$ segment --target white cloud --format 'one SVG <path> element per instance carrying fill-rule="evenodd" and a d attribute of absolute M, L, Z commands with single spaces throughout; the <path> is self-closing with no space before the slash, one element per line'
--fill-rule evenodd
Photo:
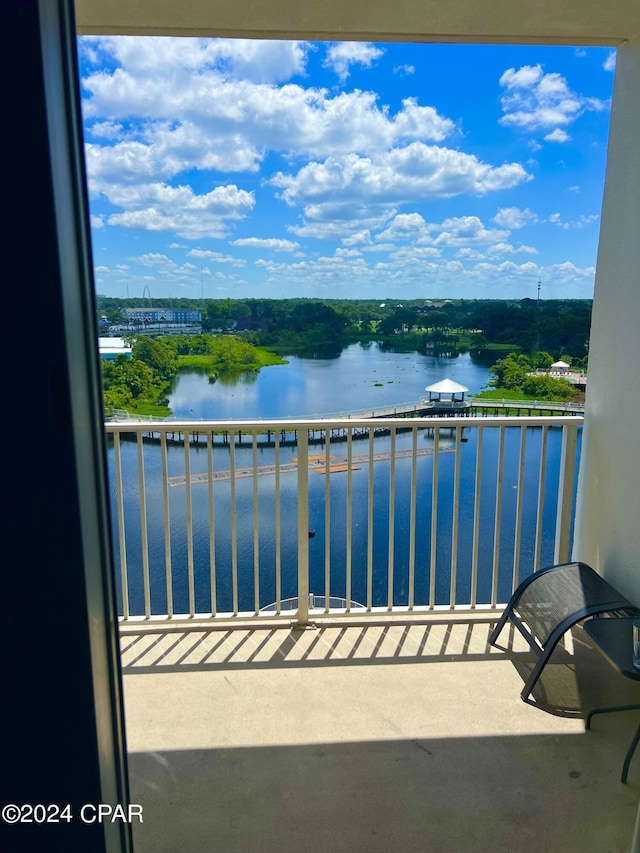
<path fill-rule="evenodd" d="M 342 239 L 343 246 L 358 246 L 362 247 L 371 245 L 371 235 L 369 230 L 364 230 L 355 233 Z"/>
<path fill-rule="evenodd" d="M 523 276 L 528 277 L 539 273 L 539 266 L 532 262 L 528 262 L 518 265 L 511 261 L 504 261 L 499 264 L 493 264 L 485 262 L 481 262 L 474 267 L 474 271 L 485 274 L 508 274 L 514 276 Z"/>
<path fill-rule="evenodd" d="M 598 214 L 585 215 L 581 215 L 578 220 L 568 221 L 563 221 L 560 214 L 561 213 L 555 213 L 550 215 L 548 221 L 565 230 L 572 230 L 581 229 L 596 222 L 600 218 Z"/>
<path fill-rule="evenodd" d="M 415 66 L 406 64 L 404 65 L 396 66 L 392 69 L 394 74 L 399 74 L 402 76 L 415 74 Z"/>
<path fill-rule="evenodd" d="M 514 67 L 506 70 L 501 77 L 499 81 L 500 85 L 508 89 L 517 88 L 525 88 L 530 87 L 539 82 L 543 75 L 541 65 L 535 66 L 522 66 L 517 72 Z"/>
<path fill-rule="evenodd" d="M 356 64 L 366 68 L 371 67 L 374 61 L 384 54 L 382 50 L 367 42 L 339 42 L 330 44 L 327 49 L 327 53 L 323 65 L 334 70 L 343 84 L 348 77 L 350 66 Z"/>
<path fill-rule="evenodd" d="M 121 123 L 106 121 L 101 122 L 99 121 L 92 124 L 90 131 L 93 136 L 97 138 L 110 139 L 116 139 L 122 136 L 124 129 Z"/>
<path fill-rule="evenodd" d="M 81 49 L 92 54 L 97 65 L 106 53 L 141 78 L 149 79 L 166 74 L 167 69 L 171 68 L 185 75 L 197 74 L 206 69 L 214 68 L 229 77 L 257 82 L 280 82 L 305 73 L 307 54 L 311 46 L 308 42 L 292 41 L 238 39 L 203 39 L 195 38 L 119 36 L 115 37 L 85 37 L 80 40 Z"/>
<path fill-rule="evenodd" d="M 510 244 L 502 242 L 489 247 L 487 251 L 488 255 L 494 255 L 513 254 L 523 252 L 529 254 L 538 254 L 538 250 L 533 247 L 525 245 L 522 245 L 518 247 L 514 247 Z"/>
<path fill-rule="evenodd" d="M 324 220 L 342 221 L 344 229 L 353 232 L 379 227 L 393 215 L 398 204 L 452 197 L 463 194 L 483 195 L 492 191 L 511 188 L 531 178 L 520 164 L 512 163 L 494 167 L 480 161 L 474 156 L 458 151 L 416 142 L 366 159 L 355 154 L 329 158 L 322 163 L 310 162 L 294 175 L 277 174 L 268 182 L 282 190 L 282 197 L 289 206 L 303 206 L 305 224 L 293 230 L 299 235 L 308 234 L 308 223 Z"/>
<path fill-rule="evenodd" d="M 446 219 L 440 225 L 430 227 L 441 231 L 433 240 L 433 245 L 443 247 L 458 247 L 479 245 L 505 241 L 509 235 L 509 230 L 487 229 L 477 216 L 463 216 Z"/>
<path fill-rule="evenodd" d="M 554 280 L 564 288 L 574 288 L 575 296 L 586 292 L 593 281 L 594 271 L 592 267 L 580 268 L 569 261 L 549 267 L 540 266 L 530 261 L 518 264 L 511 260 L 482 261 L 482 255 L 473 249 L 461 249 L 454 260 L 440 257 L 437 250 L 432 247 L 405 245 L 389 254 L 388 258 L 369 264 L 358 252 L 341 250 L 313 259 L 289 263 L 263 259 L 256 262 L 256 266 L 264 272 L 270 285 L 287 287 L 285 292 L 316 293 L 318 285 L 323 288 L 322 292 L 349 298 L 355 287 L 361 296 L 365 294 L 396 293 L 410 296 L 427 280 L 434 286 L 449 288 L 494 288 L 497 284 L 514 286 L 521 295 L 523 287 L 534 286 L 540 275 Z M 471 267 L 468 261 L 480 260 Z"/>
<path fill-rule="evenodd" d="M 269 249 L 279 252 L 293 252 L 301 245 L 297 242 L 284 239 L 270 238 L 261 238 L 253 237 L 251 238 L 241 238 L 234 240 L 231 244 L 237 246 L 250 248 Z"/>
<path fill-rule="evenodd" d="M 192 249 L 187 253 L 187 257 L 191 257 L 200 260 L 204 260 L 216 263 L 229 263 L 238 266 L 244 265 L 247 261 L 230 255 L 224 255 L 221 253 L 216 251 L 197 249 Z"/>
<path fill-rule="evenodd" d="M 456 257 L 461 258 L 467 260 L 480 260 L 484 259 L 484 254 L 480 252 L 476 249 L 466 248 L 460 248 L 456 253 Z"/>
<path fill-rule="evenodd" d="M 178 265 L 167 256 L 160 253 L 146 253 L 133 259 L 144 266 L 169 267 L 174 267 Z"/>
<path fill-rule="evenodd" d="M 103 70 L 86 76 L 82 82 L 85 93 L 83 104 L 89 138 L 111 139 L 115 126 L 124 128 L 113 146 L 93 144 L 86 147 L 91 182 L 116 178 L 120 182 L 139 180 L 140 172 L 155 180 L 165 180 L 187 169 L 215 169 L 221 171 L 256 171 L 269 150 L 324 158 L 328 154 L 385 150 L 407 139 L 440 142 L 455 130 L 454 123 L 429 106 L 420 106 L 414 98 L 407 98 L 395 113 L 379 103 L 377 93 L 357 91 L 331 96 L 325 89 L 236 78 L 219 59 L 220 43 L 189 39 L 121 38 L 95 41 L 103 51 L 123 65 L 110 71 Z M 266 50 L 265 43 L 247 42 L 254 51 Z M 285 67 L 292 71 L 294 60 Z"/>
<path fill-rule="evenodd" d="M 544 73 L 540 64 L 535 66 L 524 66 L 517 70 L 511 68 L 504 72 L 499 82 L 505 90 L 501 100 L 504 115 L 499 121 L 504 125 L 519 127 L 530 131 L 565 126 L 571 123 L 587 111 L 599 111 L 607 108 L 607 103 L 597 98 L 586 97 L 572 91 L 564 77 L 557 73 Z"/>
<path fill-rule="evenodd" d="M 578 267 L 570 261 L 566 261 L 562 263 L 550 265 L 547 269 L 547 273 L 549 278 L 558 284 L 570 284 L 580 280 L 585 280 L 592 281 L 595 275 L 595 267 Z"/>
<path fill-rule="evenodd" d="M 550 133 L 545 135 L 544 138 L 546 141 L 562 143 L 569 141 L 571 138 L 565 131 L 559 128 L 557 128 Z"/>
<path fill-rule="evenodd" d="M 150 280 L 154 280 L 159 277 L 164 278 L 178 278 L 186 276 L 191 277 L 196 270 L 195 266 L 187 262 L 181 265 L 178 264 L 167 256 L 161 253 L 145 253 L 145 254 L 129 259 L 142 267 L 154 269 L 154 276 L 144 276 Z"/>
<path fill-rule="evenodd" d="M 238 220 L 251 212 L 255 203 L 254 194 L 239 189 L 234 185 L 216 187 L 209 193 L 197 195 L 187 186 L 172 187 L 159 184 L 146 184 L 135 187 L 113 186 L 109 188 L 109 199 L 114 205 L 125 208 L 125 212 L 113 214 L 108 217 L 108 225 L 152 231 L 173 231 L 185 239 L 197 239 L 203 237 L 224 237 L 228 230 L 225 220 Z"/>
<path fill-rule="evenodd" d="M 436 258 L 442 256 L 442 251 L 437 248 L 429 246 L 429 247 L 422 246 L 408 245 L 395 250 L 389 256 L 392 261 L 406 261 L 408 260 L 420 262 L 426 258 Z"/>
<path fill-rule="evenodd" d="M 393 243 L 378 243 L 361 247 L 363 252 L 375 252 L 379 253 L 386 252 L 390 252 L 396 250 L 397 246 Z"/>
<path fill-rule="evenodd" d="M 617 55 L 615 50 L 611 50 L 608 55 L 603 65 L 604 70 L 609 71 L 614 71 L 616 67 L 616 59 Z"/>
<path fill-rule="evenodd" d="M 375 236 L 377 241 L 388 240 L 394 241 L 403 240 L 407 240 L 416 241 L 420 239 L 428 238 L 429 229 L 425 220 L 420 214 L 414 212 L 409 214 L 397 214 L 384 231 Z"/>
<path fill-rule="evenodd" d="M 508 208 L 500 208 L 493 220 L 497 224 L 502 227 L 510 229 L 518 229 L 523 227 L 528 224 L 534 224 L 539 221 L 537 215 L 527 208 L 523 209 L 516 207 L 510 207 Z"/>
<path fill-rule="evenodd" d="M 289 231 L 299 237 L 313 237 L 319 239 L 342 239 L 357 230 L 378 230 L 395 212 L 395 208 L 380 204 L 347 203 L 328 203 L 317 205 L 305 205 L 304 214 L 301 224 L 288 226 Z"/>

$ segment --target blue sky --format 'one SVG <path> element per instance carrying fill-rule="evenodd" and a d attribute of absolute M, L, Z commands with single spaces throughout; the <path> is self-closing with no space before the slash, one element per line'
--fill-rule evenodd
<path fill-rule="evenodd" d="M 535 298 L 540 280 L 542 298 L 592 298 L 616 51 L 605 48 L 294 42 L 120 37 L 79 39 L 83 111 L 97 292 L 108 296 L 222 298 L 265 297 L 392 298 Z"/>

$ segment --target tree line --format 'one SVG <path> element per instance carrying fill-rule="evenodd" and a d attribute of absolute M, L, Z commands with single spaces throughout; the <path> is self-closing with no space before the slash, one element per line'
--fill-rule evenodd
<path fill-rule="evenodd" d="M 105 407 L 160 413 L 157 407 L 167 407 L 166 395 L 183 359 L 201 357 L 212 379 L 226 371 L 258 369 L 264 362 L 256 345 L 283 354 L 338 356 L 344 346 L 353 341 L 379 340 L 384 345 L 451 355 L 467 351 L 491 368 L 495 389 L 539 399 L 570 399 L 576 392 L 568 382 L 530 374 L 560 358 L 571 363 L 573 369 L 587 369 L 591 300 L 465 300 L 386 302 L 367 300 L 328 300 L 299 298 L 279 300 L 260 299 L 182 300 L 182 307 L 203 310 L 202 334 L 153 337 L 135 335 L 131 360 L 121 358 L 102 364 Z M 98 312 L 115 324 L 124 322 L 124 307 L 140 307 L 140 301 L 97 297 Z M 166 307 L 167 300 L 154 300 L 154 307 Z"/>
<path fill-rule="evenodd" d="M 104 405 L 106 412 L 113 409 L 161 414 L 160 409 L 166 409 L 168 401 L 166 395 L 185 356 L 203 356 L 211 378 L 215 380 L 216 372 L 257 369 L 261 363 L 258 350 L 249 343 L 237 337 L 202 334 L 197 335 L 152 338 L 143 336 L 137 337 L 133 343 L 131 359 L 119 355 L 114 361 L 101 360 Z"/>
<path fill-rule="evenodd" d="M 555 360 L 563 353 L 570 356 L 573 364 L 585 365 L 587 359 L 592 300 L 386 300 L 274 299 L 227 299 L 216 300 L 154 300 L 154 307 L 201 308 L 203 331 L 217 332 L 234 330 L 243 334 L 248 341 L 284 351 L 325 346 L 338 349 L 351 340 L 399 340 L 420 350 L 428 346 L 442 346 L 448 351 L 469 351 L 480 353 L 493 347 L 510 346 L 516 351 L 529 355 L 537 351 L 549 352 Z M 128 300 L 99 296 L 97 302 L 99 316 L 105 316 L 113 323 L 125 322 L 124 307 L 144 307 L 144 300 Z"/>

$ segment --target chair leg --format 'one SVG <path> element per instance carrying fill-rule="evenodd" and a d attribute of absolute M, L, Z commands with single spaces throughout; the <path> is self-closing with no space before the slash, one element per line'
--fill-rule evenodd
<path fill-rule="evenodd" d="M 528 697 L 539 678 L 543 669 L 551 655 L 557 643 L 554 643 L 551 647 L 545 648 L 539 655 L 535 665 L 520 694 L 523 701 L 527 701 Z"/>
<path fill-rule="evenodd" d="M 591 720 L 594 715 L 620 711 L 635 710 L 640 710 L 640 704 L 630 704 L 632 705 L 613 706 L 596 708 L 589 711 L 585 719 L 585 729 L 589 730 L 591 726 Z M 621 778 L 623 785 L 627 782 L 629 766 L 637 746 L 640 741 L 640 724 L 636 731 L 625 756 Z"/>
<path fill-rule="evenodd" d="M 585 729 L 588 730 L 591 728 L 591 721 L 592 717 L 598 714 L 631 710 L 640 710 L 640 704 L 631 704 L 627 705 L 610 706 L 591 709 L 587 714 L 585 721 Z"/>
<path fill-rule="evenodd" d="M 512 612 L 510 607 L 506 607 L 496 626 L 491 634 L 489 638 L 489 644 L 493 646 L 497 640 L 504 626 L 508 620 Z"/>
<path fill-rule="evenodd" d="M 639 725 L 633 738 L 625 757 L 621 779 L 622 783 L 626 785 L 630 763 L 636 748 L 640 740 L 640 725 Z"/>

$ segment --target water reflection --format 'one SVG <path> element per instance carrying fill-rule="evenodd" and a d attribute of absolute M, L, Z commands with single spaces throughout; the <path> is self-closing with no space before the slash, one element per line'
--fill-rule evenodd
<path fill-rule="evenodd" d="M 489 369 L 475 363 L 469 354 L 453 358 L 443 358 L 383 347 L 377 341 L 367 346 L 353 344 L 343 350 L 338 357 L 304 358 L 290 355 L 288 364 L 271 366 L 254 373 L 246 382 L 242 376 L 227 375 L 211 386 L 202 372 L 185 371 L 180 374 L 169 397 L 169 404 L 176 418 L 227 419 L 245 419 L 303 417 L 342 412 L 347 413 L 370 407 L 392 406 L 419 400 L 424 394 L 425 386 L 448 377 L 469 388 L 471 393 L 478 392 L 490 379 Z"/>

